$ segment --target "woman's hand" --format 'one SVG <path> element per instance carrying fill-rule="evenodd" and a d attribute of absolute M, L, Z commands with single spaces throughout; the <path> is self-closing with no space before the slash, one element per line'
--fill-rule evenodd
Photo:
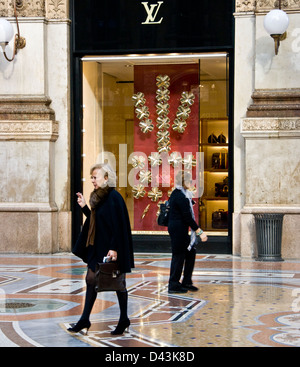
<path fill-rule="evenodd" d="M 117 259 L 117 252 L 113 250 L 109 250 L 107 254 L 108 257 L 110 257 L 111 261 L 116 261 Z"/>
<path fill-rule="evenodd" d="M 196 233 L 200 238 L 202 242 L 206 242 L 208 239 L 207 235 L 199 228 L 196 230 Z"/>
<path fill-rule="evenodd" d="M 82 193 L 79 192 L 76 194 L 78 198 L 77 197 L 77 202 L 82 209 L 86 204 L 86 202 L 84 196 L 83 197 Z"/>
<path fill-rule="evenodd" d="M 206 234 L 203 232 L 200 236 L 202 242 L 206 242 L 208 238 Z"/>

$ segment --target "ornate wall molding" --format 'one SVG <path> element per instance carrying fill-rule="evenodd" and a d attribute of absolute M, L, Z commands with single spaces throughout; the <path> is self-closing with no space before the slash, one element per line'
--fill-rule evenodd
<path fill-rule="evenodd" d="M 247 113 L 247 117 L 300 117 L 300 89 L 278 89 L 274 90 L 268 89 L 259 89 L 255 90 L 251 97 L 253 102 L 248 108 Z"/>
<path fill-rule="evenodd" d="M 44 17 L 47 19 L 59 19 L 64 20 L 69 18 L 69 0 L 23 0 L 22 6 L 17 6 L 18 17 Z M 13 17 L 13 0 L 0 0 L 0 17 Z"/>
<path fill-rule="evenodd" d="M 18 17 L 44 17 L 45 15 L 45 0 L 28 0 L 24 1 L 24 0 L 23 1 L 22 7 L 17 4 L 17 11 Z M 0 0 L 0 16 L 9 17 L 13 17 L 14 15 L 14 8 L 13 1 L 11 0 Z"/>
<path fill-rule="evenodd" d="M 46 18 L 49 19 L 65 19 L 69 18 L 69 0 L 46 0 Z"/>
<path fill-rule="evenodd" d="M 269 119 L 245 118 L 247 119 L 243 119 L 242 130 L 243 131 L 265 131 L 265 130 L 269 131 L 288 130 L 288 131 L 299 130 L 300 132 L 300 119 L 295 118 L 289 119 L 281 119 L 277 118 Z"/>
<path fill-rule="evenodd" d="M 58 137 L 58 123 L 54 121 L 48 121 L 38 122 L 34 121 L 24 122 L 0 121 L 0 140 L 24 140 L 43 140 L 56 141 Z"/>
<path fill-rule="evenodd" d="M 256 0 L 236 0 L 236 11 L 237 13 L 248 12 L 254 12 L 256 7 Z"/>
<path fill-rule="evenodd" d="M 249 12 L 267 12 L 277 7 L 278 7 L 279 1 L 277 0 L 236 0 L 236 12 L 238 13 Z M 300 9 L 300 0 L 282 0 L 282 1 L 281 5 L 283 10 L 290 11 L 299 11 Z"/>
<path fill-rule="evenodd" d="M 243 137 L 248 138 L 268 138 L 277 137 L 296 138 L 300 138 L 300 118 L 243 118 L 241 125 L 241 133 Z"/>
<path fill-rule="evenodd" d="M 56 141 L 58 137 L 58 131 L 59 125 L 57 121 L 55 121 L 55 113 L 50 107 L 51 101 L 48 97 L 38 96 L 0 96 L 0 140 L 45 140 Z"/>
<path fill-rule="evenodd" d="M 50 108 L 51 100 L 48 96 L 40 96 L 12 95 L 2 95 L 0 98 L 0 120 L 30 120 L 55 120 L 55 115 L 54 110 Z"/>

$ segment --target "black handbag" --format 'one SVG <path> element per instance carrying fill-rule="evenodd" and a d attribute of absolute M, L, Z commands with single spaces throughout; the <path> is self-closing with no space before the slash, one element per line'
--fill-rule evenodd
<path fill-rule="evenodd" d="M 219 209 L 219 210 L 212 213 L 212 227 L 215 229 L 227 229 L 228 227 L 228 212 L 223 209 Z"/>
<path fill-rule="evenodd" d="M 159 214 L 157 218 L 157 221 L 158 225 L 163 226 L 168 226 L 169 216 L 169 208 L 170 210 L 169 202 L 167 201 L 164 203 L 160 204 L 160 210 Z"/>
<path fill-rule="evenodd" d="M 223 134 L 222 132 L 218 137 L 218 143 L 222 144 L 226 143 L 226 138 Z"/>
<path fill-rule="evenodd" d="M 222 151 L 218 153 L 213 153 L 212 156 L 212 168 L 217 169 L 227 169 L 228 167 L 228 153 L 225 149 L 223 150 L 222 148 Z"/>
<path fill-rule="evenodd" d="M 213 133 L 208 137 L 208 143 L 212 143 L 214 144 L 218 143 L 218 139 L 216 135 Z"/>
<path fill-rule="evenodd" d="M 213 153 L 212 156 L 212 168 L 217 169 L 221 168 L 220 167 L 220 153 Z"/>
<path fill-rule="evenodd" d="M 228 197 L 229 188 L 228 185 L 228 176 L 226 176 L 225 178 L 224 176 L 223 182 L 221 182 L 215 183 L 215 196 L 218 197 Z"/>
<path fill-rule="evenodd" d="M 96 267 L 95 280 L 95 288 L 96 292 L 109 291 L 125 291 L 126 289 L 125 274 L 120 272 L 119 266 L 117 262 L 107 262 L 105 263 L 98 263 Z"/>

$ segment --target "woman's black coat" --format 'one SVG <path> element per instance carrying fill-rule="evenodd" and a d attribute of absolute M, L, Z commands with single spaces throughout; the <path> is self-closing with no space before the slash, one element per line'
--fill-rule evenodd
<path fill-rule="evenodd" d="M 117 256 L 121 272 L 126 273 L 131 272 L 131 268 L 134 268 L 134 262 L 132 237 L 128 213 L 126 205 L 121 195 L 114 189 L 108 195 L 106 199 L 96 208 L 95 217 L 95 236 L 94 245 L 86 247 L 87 237 L 89 228 L 90 216 L 90 210 L 87 205 L 82 210 L 87 217 L 82 230 L 72 252 L 86 262 L 91 270 L 95 271 L 97 263 L 102 263 L 109 250 L 117 251 Z"/>
<path fill-rule="evenodd" d="M 189 199 L 185 197 L 181 190 L 175 189 L 172 193 L 169 200 L 170 209 L 169 213 L 168 230 L 171 238 L 171 242 L 172 248 L 173 253 L 184 253 L 188 246 L 190 241 L 190 238 L 188 233 L 189 227 L 195 231 L 199 228 L 198 224 L 195 221 L 192 216 L 190 206 Z"/>

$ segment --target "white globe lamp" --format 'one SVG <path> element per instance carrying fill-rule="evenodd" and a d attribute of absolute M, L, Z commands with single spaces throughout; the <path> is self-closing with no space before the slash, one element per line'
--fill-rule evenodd
<path fill-rule="evenodd" d="M 14 34 L 13 28 L 10 22 L 3 18 L 0 18 L 0 44 L 3 50 L 3 52 L 6 46 L 11 40 L 13 38 Z"/>
<path fill-rule="evenodd" d="M 275 53 L 277 56 L 280 43 L 280 41 L 284 40 L 286 37 L 286 31 L 288 27 L 289 23 L 289 18 L 287 14 L 283 11 L 279 9 L 276 9 L 272 10 L 265 16 L 264 21 L 264 27 L 265 29 L 275 41 Z"/>

